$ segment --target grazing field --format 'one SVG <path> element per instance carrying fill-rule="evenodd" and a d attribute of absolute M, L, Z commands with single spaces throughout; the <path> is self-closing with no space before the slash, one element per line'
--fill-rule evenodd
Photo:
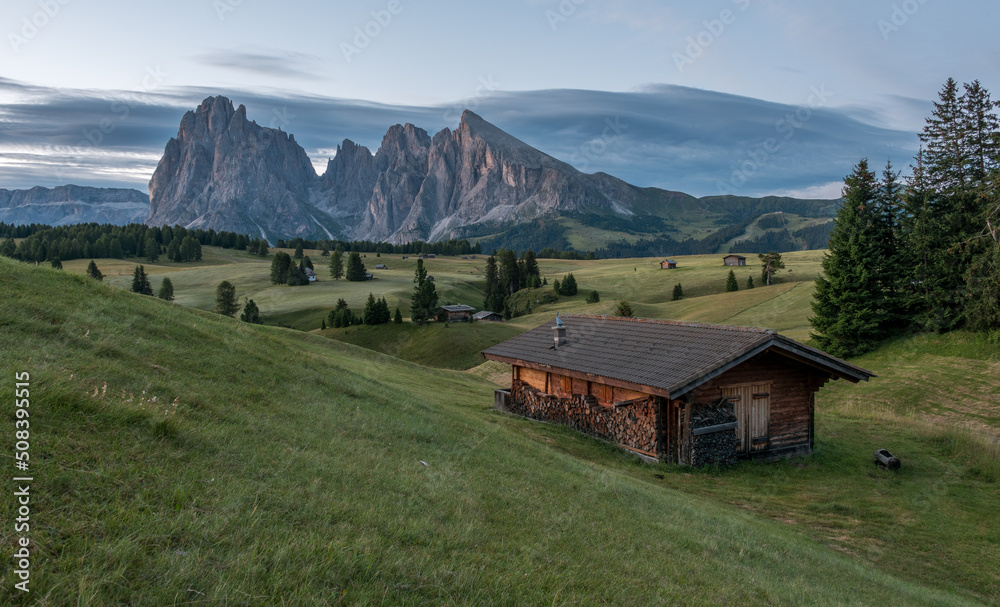
<path fill-rule="evenodd" d="M 23 369 L 32 373 L 32 595 L 13 592 L 12 574 L 6 574 L 0 596 L 5 604 L 568 604 L 826 604 L 961 605 L 994 601 L 1000 567 L 993 517 L 998 491 L 986 468 L 976 474 L 964 451 L 903 424 L 874 425 L 871 420 L 824 402 L 817 455 L 772 466 L 746 464 L 727 470 L 692 471 L 665 465 L 646 465 L 610 446 L 562 429 L 498 414 L 491 409 L 491 387 L 474 374 L 430 369 L 358 347 L 300 332 L 256 326 L 130 293 L 62 272 L 0 259 L 0 365 L 6 378 Z M 905 469 L 896 477 L 873 469 L 869 442 L 901 450 Z M 7 524 L 0 539 L 10 552 L 17 538 Z M 2 499 L 0 517 L 13 521 L 13 501 Z"/>

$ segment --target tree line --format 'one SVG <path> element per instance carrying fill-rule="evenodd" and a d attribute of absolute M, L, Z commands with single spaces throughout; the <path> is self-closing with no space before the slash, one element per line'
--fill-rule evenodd
<path fill-rule="evenodd" d="M 845 179 L 844 196 L 830 239 L 829 253 L 823 261 L 824 275 L 817 279 L 812 322 L 816 343 L 837 356 L 854 356 L 874 349 L 882 340 L 912 332 L 945 332 L 962 328 L 991 332 L 1000 330 L 1000 145 L 1000 122 L 988 91 L 977 81 L 960 86 L 950 78 L 941 89 L 932 114 L 919 135 L 922 143 L 909 177 L 903 180 L 890 162 L 879 174 L 862 158 Z"/>
<path fill-rule="evenodd" d="M 275 243 L 276 248 L 286 248 L 295 249 L 300 248 L 317 249 L 322 251 L 324 256 L 337 248 L 343 252 L 349 252 L 387 254 L 424 254 L 447 255 L 468 255 L 482 253 L 479 243 L 471 244 L 466 240 L 452 240 L 429 243 L 421 241 L 415 241 L 405 244 L 396 244 L 363 240 L 357 241 L 348 241 L 332 239 L 326 240 L 309 240 L 298 237 L 288 240 L 280 239 Z"/>
<path fill-rule="evenodd" d="M 247 250 L 252 246 L 254 252 L 267 251 L 265 243 L 234 232 L 194 229 L 177 226 L 150 227 L 143 224 L 130 224 L 123 226 L 108 224 L 86 223 L 54 227 L 45 225 L 15 226 L 0 223 L 0 255 L 28 262 L 38 262 L 92 258 L 115 258 L 138 257 L 153 262 L 164 256 L 169 260 L 179 262 L 200 261 L 203 246 L 214 246 Z M 15 246 L 13 238 L 24 238 Z"/>

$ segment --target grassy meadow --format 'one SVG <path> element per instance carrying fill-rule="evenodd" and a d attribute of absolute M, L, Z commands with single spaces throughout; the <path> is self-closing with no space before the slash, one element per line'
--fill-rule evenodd
<path fill-rule="evenodd" d="M 679 604 L 950 605 L 999 604 L 1000 540 L 994 514 L 1000 495 L 1000 343 L 960 333 L 902 339 L 856 361 L 880 376 L 865 385 L 832 382 L 817 395 L 817 447 L 814 455 L 773 463 L 698 470 L 641 462 L 625 452 L 567 429 L 504 415 L 492 410 L 492 388 L 510 380 L 508 367 L 476 358 L 478 350 L 565 312 L 609 314 L 620 299 L 628 299 L 639 316 L 769 326 L 797 339 L 808 339 L 809 300 L 823 252 L 789 253 L 778 285 L 742 290 L 754 266 L 735 269 L 741 291 L 727 294 L 721 256 L 680 257 L 678 270 L 659 270 L 658 259 L 583 261 L 539 260 L 549 282 L 573 271 L 581 292 L 503 324 L 393 325 L 317 331 L 320 320 L 340 296 L 359 312 L 370 290 L 407 314 L 415 260 L 369 254 L 364 263 L 390 266 L 369 283 L 334 282 L 311 251 L 321 281 L 305 288 L 273 287 L 268 281 L 269 261 L 208 247 L 200 264 L 146 264 L 154 287 L 169 273 L 178 299 L 173 304 L 125 292 L 135 263 L 97 260 L 108 285 L 82 278 L 86 260 L 65 263 L 64 273 L 0 259 L 0 365 L 6 378 L 23 369 L 32 374 L 32 597 L 15 593 L 11 573 L 0 588 L 0 604 L 278 604 L 619 605 Z M 443 303 L 480 304 L 485 260 L 427 259 Z M 210 313 L 216 284 L 225 278 L 258 303 L 269 323 L 281 322 L 310 332 L 248 325 Z M 874 467 L 872 452 L 884 446 L 903 459 L 902 471 L 890 473 Z M 0 519 L 12 521 L 15 507 L 11 498 L 0 499 Z M 11 553 L 17 537 L 8 523 L 0 537 Z M 679 280 L 687 297 L 674 303 L 669 296 Z M 592 288 L 602 295 L 595 305 L 583 301 Z M 12 432 L 6 432 L 2 449 L 12 452 Z"/>

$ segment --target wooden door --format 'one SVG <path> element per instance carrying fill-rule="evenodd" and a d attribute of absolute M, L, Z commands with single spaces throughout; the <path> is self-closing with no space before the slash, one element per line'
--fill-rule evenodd
<path fill-rule="evenodd" d="M 722 387 L 723 396 L 733 401 L 738 425 L 737 434 L 740 440 L 740 452 L 763 451 L 769 446 L 770 384 L 743 384 Z"/>

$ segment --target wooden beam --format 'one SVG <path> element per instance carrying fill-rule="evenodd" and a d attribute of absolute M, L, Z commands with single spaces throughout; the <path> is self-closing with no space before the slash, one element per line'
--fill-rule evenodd
<path fill-rule="evenodd" d="M 692 435 L 696 436 L 711 433 L 719 432 L 729 430 L 735 430 L 738 426 L 738 422 L 731 422 L 728 423 L 699 428 L 692 430 Z"/>
<path fill-rule="evenodd" d="M 670 394 L 668 390 L 593 374 L 555 367 L 519 359 L 489 354 L 484 354 L 487 359 L 519 367 L 523 367 L 557 374 L 582 380 L 591 381 L 655 396 L 670 398 Z"/>

